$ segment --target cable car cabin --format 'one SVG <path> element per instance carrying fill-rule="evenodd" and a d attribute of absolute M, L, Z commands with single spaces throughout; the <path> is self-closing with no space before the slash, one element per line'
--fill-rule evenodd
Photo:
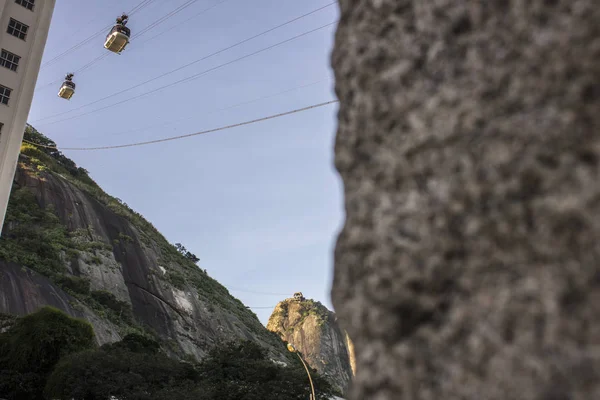
<path fill-rule="evenodd" d="M 64 81 L 59 91 L 58 96 L 69 101 L 75 92 L 75 90 L 76 84 L 71 81 L 67 80 L 65 81 Z"/>
<path fill-rule="evenodd" d="M 104 46 L 107 49 L 118 54 L 122 52 L 129 42 L 129 39 L 131 34 L 130 29 L 123 25 L 118 24 L 115 25 L 107 36 Z"/>

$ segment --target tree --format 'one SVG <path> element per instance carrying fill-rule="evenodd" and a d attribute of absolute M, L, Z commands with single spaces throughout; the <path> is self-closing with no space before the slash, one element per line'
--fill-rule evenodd
<path fill-rule="evenodd" d="M 310 392 L 306 374 L 300 362 L 290 358 L 290 367 L 284 367 L 271 361 L 264 349 L 254 342 L 232 342 L 213 348 L 203 363 L 197 364 L 171 359 L 158 348 L 158 342 L 141 335 L 133 334 L 125 337 L 122 341 L 93 350 L 72 354 L 61 360 L 47 381 L 45 391 L 47 397 L 59 400 L 81 399 L 88 400 L 105 400 L 113 396 L 120 399 L 133 400 L 262 400 L 306 400 Z M 328 399 L 333 392 L 327 383 L 313 370 L 313 378 L 318 389 L 318 400 Z"/>
<path fill-rule="evenodd" d="M 200 365 L 199 369 L 201 376 L 201 386 L 204 392 L 209 394 L 209 399 L 230 400 L 276 400 L 280 399 L 299 400 L 304 400 L 309 397 L 310 389 L 307 375 L 301 363 L 297 358 L 291 357 L 287 367 L 276 364 L 268 357 L 266 350 L 253 341 L 245 341 L 240 343 L 232 342 L 214 348 L 209 354 L 208 358 Z M 328 399 L 334 392 L 328 382 L 321 377 L 314 370 L 310 373 L 317 388 L 317 399 Z"/>
<path fill-rule="evenodd" d="M 184 257 L 193 262 L 196 263 L 201 260 L 196 256 L 196 255 L 190 252 L 180 243 L 176 243 L 175 246 L 176 248 Z"/>
<path fill-rule="evenodd" d="M 185 257 L 191 261 L 195 263 L 199 262 L 200 259 L 194 254 L 193 255 L 190 251 L 186 252 Z"/>
<path fill-rule="evenodd" d="M 72 318 L 61 311 L 51 307 L 44 307 L 37 312 L 18 319 L 13 326 L 0 336 L 0 394 L 10 399 L 41 399 L 44 382 L 58 361 L 63 357 L 95 346 L 94 333 L 90 324 L 85 321 Z"/>
<path fill-rule="evenodd" d="M 82 352 L 68 356 L 60 362 L 46 383 L 45 392 L 48 398 L 60 400 L 80 399 L 99 400 L 110 399 L 112 395 L 119 399 L 136 400 L 157 400 L 162 398 L 156 394 L 192 385 L 198 377 L 193 365 L 176 360 L 159 351 L 157 342 L 142 335 L 127 335 L 121 342 L 103 346 L 99 349 Z"/>

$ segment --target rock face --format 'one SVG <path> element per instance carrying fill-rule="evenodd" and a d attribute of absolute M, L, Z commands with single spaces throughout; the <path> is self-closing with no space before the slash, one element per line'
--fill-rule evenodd
<path fill-rule="evenodd" d="M 351 381 L 353 374 L 351 363 L 353 363 L 352 354 L 347 347 L 346 335 L 338 326 L 335 315 L 319 302 L 311 300 L 297 300 L 292 298 L 278 303 L 273 312 L 267 324 L 267 329 L 278 334 L 283 340 L 294 345 L 301 353 L 307 364 L 318 371 L 320 375 L 327 379 L 338 390 L 342 393 L 346 391 Z"/>
<path fill-rule="evenodd" d="M 204 271 L 183 257 L 147 222 L 119 202 L 99 191 L 93 193 L 82 182 L 40 167 L 38 158 L 22 156 L 16 176 L 6 225 L 0 245 L 0 313 L 22 315 L 35 311 L 43 305 L 52 305 L 76 317 L 83 317 L 93 324 L 98 344 L 120 340 L 123 335 L 133 330 L 141 330 L 156 336 L 172 354 L 202 358 L 210 347 L 221 341 L 240 339 L 254 340 L 269 350 L 273 359 L 285 362 L 285 349 L 276 335 L 267 331 L 254 314 Z M 60 257 L 50 257 L 55 250 Z"/>
<path fill-rule="evenodd" d="M 340 103 L 335 162 L 344 184 L 347 221 L 337 241 L 332 297 L 337 314 L 356 346 L 357 370 L 350 399 L 359 400 L 435 399 L 490 400 L 511 399 L 534 400 L 600 398 L 600 274 L 600 184 L 600 8 L 594 0 L 528 0 L 455 1 L 388 0 L 370 1 L 340 0 L 341 15 L 332 60 Z"/>

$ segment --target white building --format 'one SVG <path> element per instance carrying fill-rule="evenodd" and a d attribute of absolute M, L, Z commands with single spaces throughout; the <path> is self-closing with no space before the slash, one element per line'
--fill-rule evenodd
<path fill-rule="evenodd" d="M 55 4 L 55 0 L 0 0 L 0 232 L 4 221 L 7 206 L 13 181 L 24 131 L 32 100 Z"/>

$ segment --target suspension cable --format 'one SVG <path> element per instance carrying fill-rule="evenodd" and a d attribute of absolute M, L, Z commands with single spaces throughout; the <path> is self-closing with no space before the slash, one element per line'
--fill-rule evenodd
<path fill-rule="evenodd" d="M 252 124 L 293 114 L 340 102 L 338 99 L 329 101 L 285 112 L 256 119 L 239 123 L 188 134 L 153 140 L 142 142 L 118 145 L 95 147 L 62 147 L 43 145 L 23 140 L 23 142 L 39 147 L 58 150 L 84 151 L 105 150 L 123 148 L 153 144 L 182 139 L 209 133 L 225 130 L 233 128 Z"/>
<path fill-rule="evenodd" d="M 282 41 L 232 60 L 179 80 L 138 95 L 91 111 L 66 118 L 42 124 L 43 125 L 49 125 L 74 119 L 123 104 L 130 101 L 138 99 L 157 92 L 166 88 L 194 80 L 208 73 L 242 60 L 279 46 L 320 30 L 337 23 L 337 20 L 332 22 L 302 33 Z M 112 97 L 140 86 L 144 83 L 135 86 L 88 104 L 66 112 L 47 117 L 34 121 L 34 123 L 60 116 Z M 213 56 L 208 54 L 204 59 Z"/>
<path fill-rule="evenodd" d="M 106 30 L 112 28 L 113 24 L 104 27 L 100 30 L 91 35 L 87 38 L 61 53 L 43 64 L 40 69 L 48 66 L 54 63 L 59 59 L 74 51 L 90 42 L 98 36 L 106 32 Z M 133 8 L 129 13 L 129 15 L 133 14 L 138 11 L 142 9 L 151 3 L 156 0 L 144 0 Z"/>
<path fill-rule="evenodd" d="M 95 58 L 74 72 L 78 75 L 89 69 L 98 62 L 110 55 L 110 53 L 106 52 Z M 146 30 L 139 33 L 130 39 L 131 42 L 143 35 L 156 26 L 170 18 L 180 11 L 182 11 L 185 7 L 174 13 L 171 11 L 167 16 L 171 14 L 169 17 L 161 21 L 156 21 L 149 27 L 143 28 Z M 217 6 L 229 0 L 222 0 L 196 14 L 192 17 L 184 21 L 183 23 L 187 22 L 194 18 L 195 18 Z M 166 30 L 161 33 L 141 42 L 140 45 L 148 42 L 176 27 L 178 27 L 182 24 L 178 24 Z M 36 90 L 45 89 L 46 87 L 50 87 L 62 81 L 58 79 L 36 88 Z M 113 26 L 109 24 L 109 26 L 100 31 L 89 39 L 93 39 L 101 33 L 106 31 L 109 28 Z M 132 15 L 131 11 L 128 15 Z"/>
<path fill-rule="evenodd" d="M 176 28 L 179 28 L 186 23 L 194 19 L 208 11 L 229 0 L 221 0 L 211 6 L 208 7 L 195 14 L 189 18 L 163 31 L 162 32 L 147 39 L 138 44 L 137 46 L 139 46 L 152 40 L 159 36 L 161 36 L 170 31 Z M 138 48 L 140 47 L 135 47 Z"/>
<path fill-rule="evenodd" d="M 142 36 L 152 29 L 181 11 L 186 8 L 198 0 L 194 0 L 185 4 L 178 9 L 175 10 L 164 16 L 160 19 L 156 21 L 146 28 L 135 35 L 130 39 L 130 43 L 133 42 L 141 36 Z M 77 72 L 79 74 L 89 69 L 95 64 L 109 55 L 111 53 L 104 53 L 79 69 Z M 197 14 L 192 18 L 194 18 L 228 0 L 222 0 L 216 3 Z M 162 33 L 154 36 L 142 42 L 138 46 L 151 40 L 159 36 L 172 29 L 172 27 Z M 179 24 L 174 26 L 176 27 L 180 25 Z M 184 21 L 187 22 L 188 20 Z"/>
<path fill-rule="evenodd" d="M 155 123 L 150 126 L 144 126 L 128 130 L 104 134 L 103 135 L 104 137 L 122 135 L 134 132 L 145 131 L 154 128 L 164 127 L 195 118 L 202 115 L 211 115 L 221 111 L 225 111 L 249 104 L 279 96 L 285 94 L 321 83 L 328 79 L 322 79 L 310 83 L 297 86 L 278 92 L 244 101 L 220 108 L 211 110 L 200 114 L 196 114 L 175 120 L 168 121 L 158 124 Z M 78 136 L 83 139 L 91 138 L 89 136 L 85 137 Z"/>

